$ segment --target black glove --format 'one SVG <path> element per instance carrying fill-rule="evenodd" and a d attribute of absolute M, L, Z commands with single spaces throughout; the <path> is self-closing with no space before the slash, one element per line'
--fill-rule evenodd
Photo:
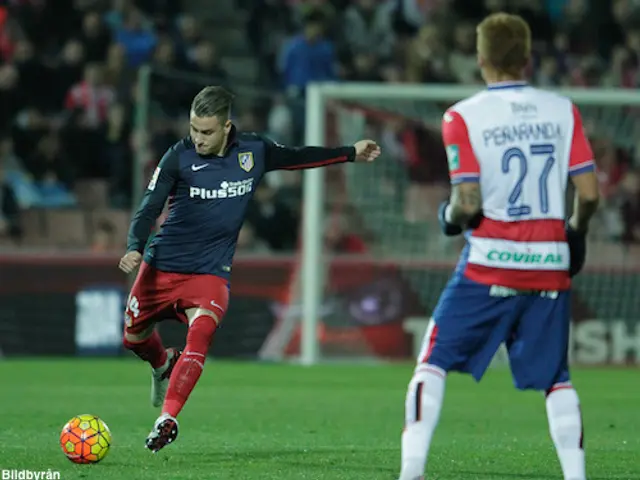
<path fill-rule="evenodd" d="M 581 271 L 585 263 L 586 257 L 586 232 L 579 232 L 573 229 L 567 223 L 566 228 L 566 232 L 567 242 L 569 247 L 570 257 L 569 273 L 572 278 Z"/>
<path fill-rule="evenodd" d="M 445 215 L 446 210 L 449 205 L 449 201 L 447 200 L 440 204 L 438 212 L 438 217 L 441 229 L 446 236 L 456 236 L 462 234 L 463 228 L 460 226 L 448 223 Z"/>

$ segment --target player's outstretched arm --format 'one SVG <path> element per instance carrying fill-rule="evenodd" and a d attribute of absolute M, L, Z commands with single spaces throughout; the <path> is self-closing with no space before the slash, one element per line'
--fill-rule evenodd
<path fill-rule="evenodd" d="M 266 155 L 265 161 L 267 171 L 283 169 L 290 170 L 313 168 L 348 162 L 372 162 L 380 155 L 381 151 L 377 143 L 372 140 L 362 140 L 357 142 L 352 146 L 346 146 L 334 148 L 316 147 L 287 147 L 260 136 L 265 145 Z"/>
<path fill-rule="evenodd" d="M 127 252 L 120 262 L 120 269 L 128 273 L 134 270 L 139 264 L 141 260 L 141 255 L 151 233 L 152 228 L 163 209 L 169 195 L 175 186 L 178 178 L 179 167 L 178 156 L 172 147 L 162 158 L 151 179 L 138 209 L 134 215 L 130 225 L 127 243 Z"/>

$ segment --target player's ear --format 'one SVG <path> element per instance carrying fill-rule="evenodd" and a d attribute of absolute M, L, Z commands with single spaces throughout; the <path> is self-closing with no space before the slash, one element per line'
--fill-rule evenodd
<path fill-rule="evenodd" d="M 481 54 L 478 51 L 477 56 L 477 62 L 478 66 L 480 69 L 484 68 L 485 64 L 485 61 Z"/>
<path fill-rule="evenodd" d="M 227 119 L 224 126 L 224 132 L 225 134 L 229 134 L 233 125 L 231 120 L 229 119 Z"/>

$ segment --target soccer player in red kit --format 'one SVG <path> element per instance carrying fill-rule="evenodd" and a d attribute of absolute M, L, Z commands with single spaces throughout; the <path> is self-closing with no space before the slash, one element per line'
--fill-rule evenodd
<path fill-rule="evenodd" d="M 201 374 L 209 347 L 228 307 L 231 269 L 238 236 L 249 201 L 265 173 L 279 169 L 292 170 L 319 167 L 352 161 L 371 162 L 381 154 L 378 145 L 370 140 L 362 140 L 353 145 L 336 148 L 309 147 L 291 148 L 276 144 L 254 133 L 239 133 L 230 120 L 232 95 L 221 87 L 206 87 L 193 99 L 190 115 L 190 135 L 170 148 L 161 160 L 148 186 L 141 204 L 131 223 L 127 251 L 120 261 L 120 270 L 129 273 L 140 267 L 129 297 L 125 314 L 124 346 L 152 366 L 152 404 L 163 408 L 146 441 L 147 448 L 156 452 L 177 438 L 178 430 L 177 417 Z M 189 326 L 184 352 L 164 347 L 154 324 L 168 318 L 176 318 Z M 157 234 L 145 250 L 152 227 L 168 200 L 169 213 Z"/>
<path fill-rule="evenodd" d="M 402 462 L 400 480 L 422 480 L 430 446 L 440 415 L 447 374 L 453 370 L 471 375 L 479 382 L 500 345 L 506 343 L 515 388 L 544 391 L 549 428 L 565 480 L 586 480 L 580 406 L 578 396 L 571 383 L 568 362 L 571 277 L 579 273 L 585 261 L 586 231 L 598 204 L 598 186 L 592 150 L 584 134 L 580 114 L 569 98 L 528 86 L 523 73 L 530 57 L 531 32 L 526 22 L 519 16 L 502 13 L 488 16 L 478 27 L 477 45 L 479 64 L 488 89 L 453 105 L 443 116 L 442 133 L 448 158 L 452 189 L 451 199 L 438 210 L 445 235 L 465 234 L 467 242 L 455 271 L 441 295 L 428 328 L 406 398 L 405 428 L 402 437 Z M 575 209 L 566 224 L 565 196 L 569 178 L 576 188 Z"/>

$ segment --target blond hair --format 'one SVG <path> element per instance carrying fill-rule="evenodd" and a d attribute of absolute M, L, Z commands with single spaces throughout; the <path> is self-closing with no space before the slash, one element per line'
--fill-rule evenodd
<path fill-rule="evenodd" d="M 521 16 L 505 13 L 495 13 L 485 18 L 477 27 L 477 44 L 478 52 L 488 67 L 493 69 L 500 73 L 504 73 L 516 76 L 526 67 L 530 57 L 531 49 L 531 30 L 526 21 Z"/>

